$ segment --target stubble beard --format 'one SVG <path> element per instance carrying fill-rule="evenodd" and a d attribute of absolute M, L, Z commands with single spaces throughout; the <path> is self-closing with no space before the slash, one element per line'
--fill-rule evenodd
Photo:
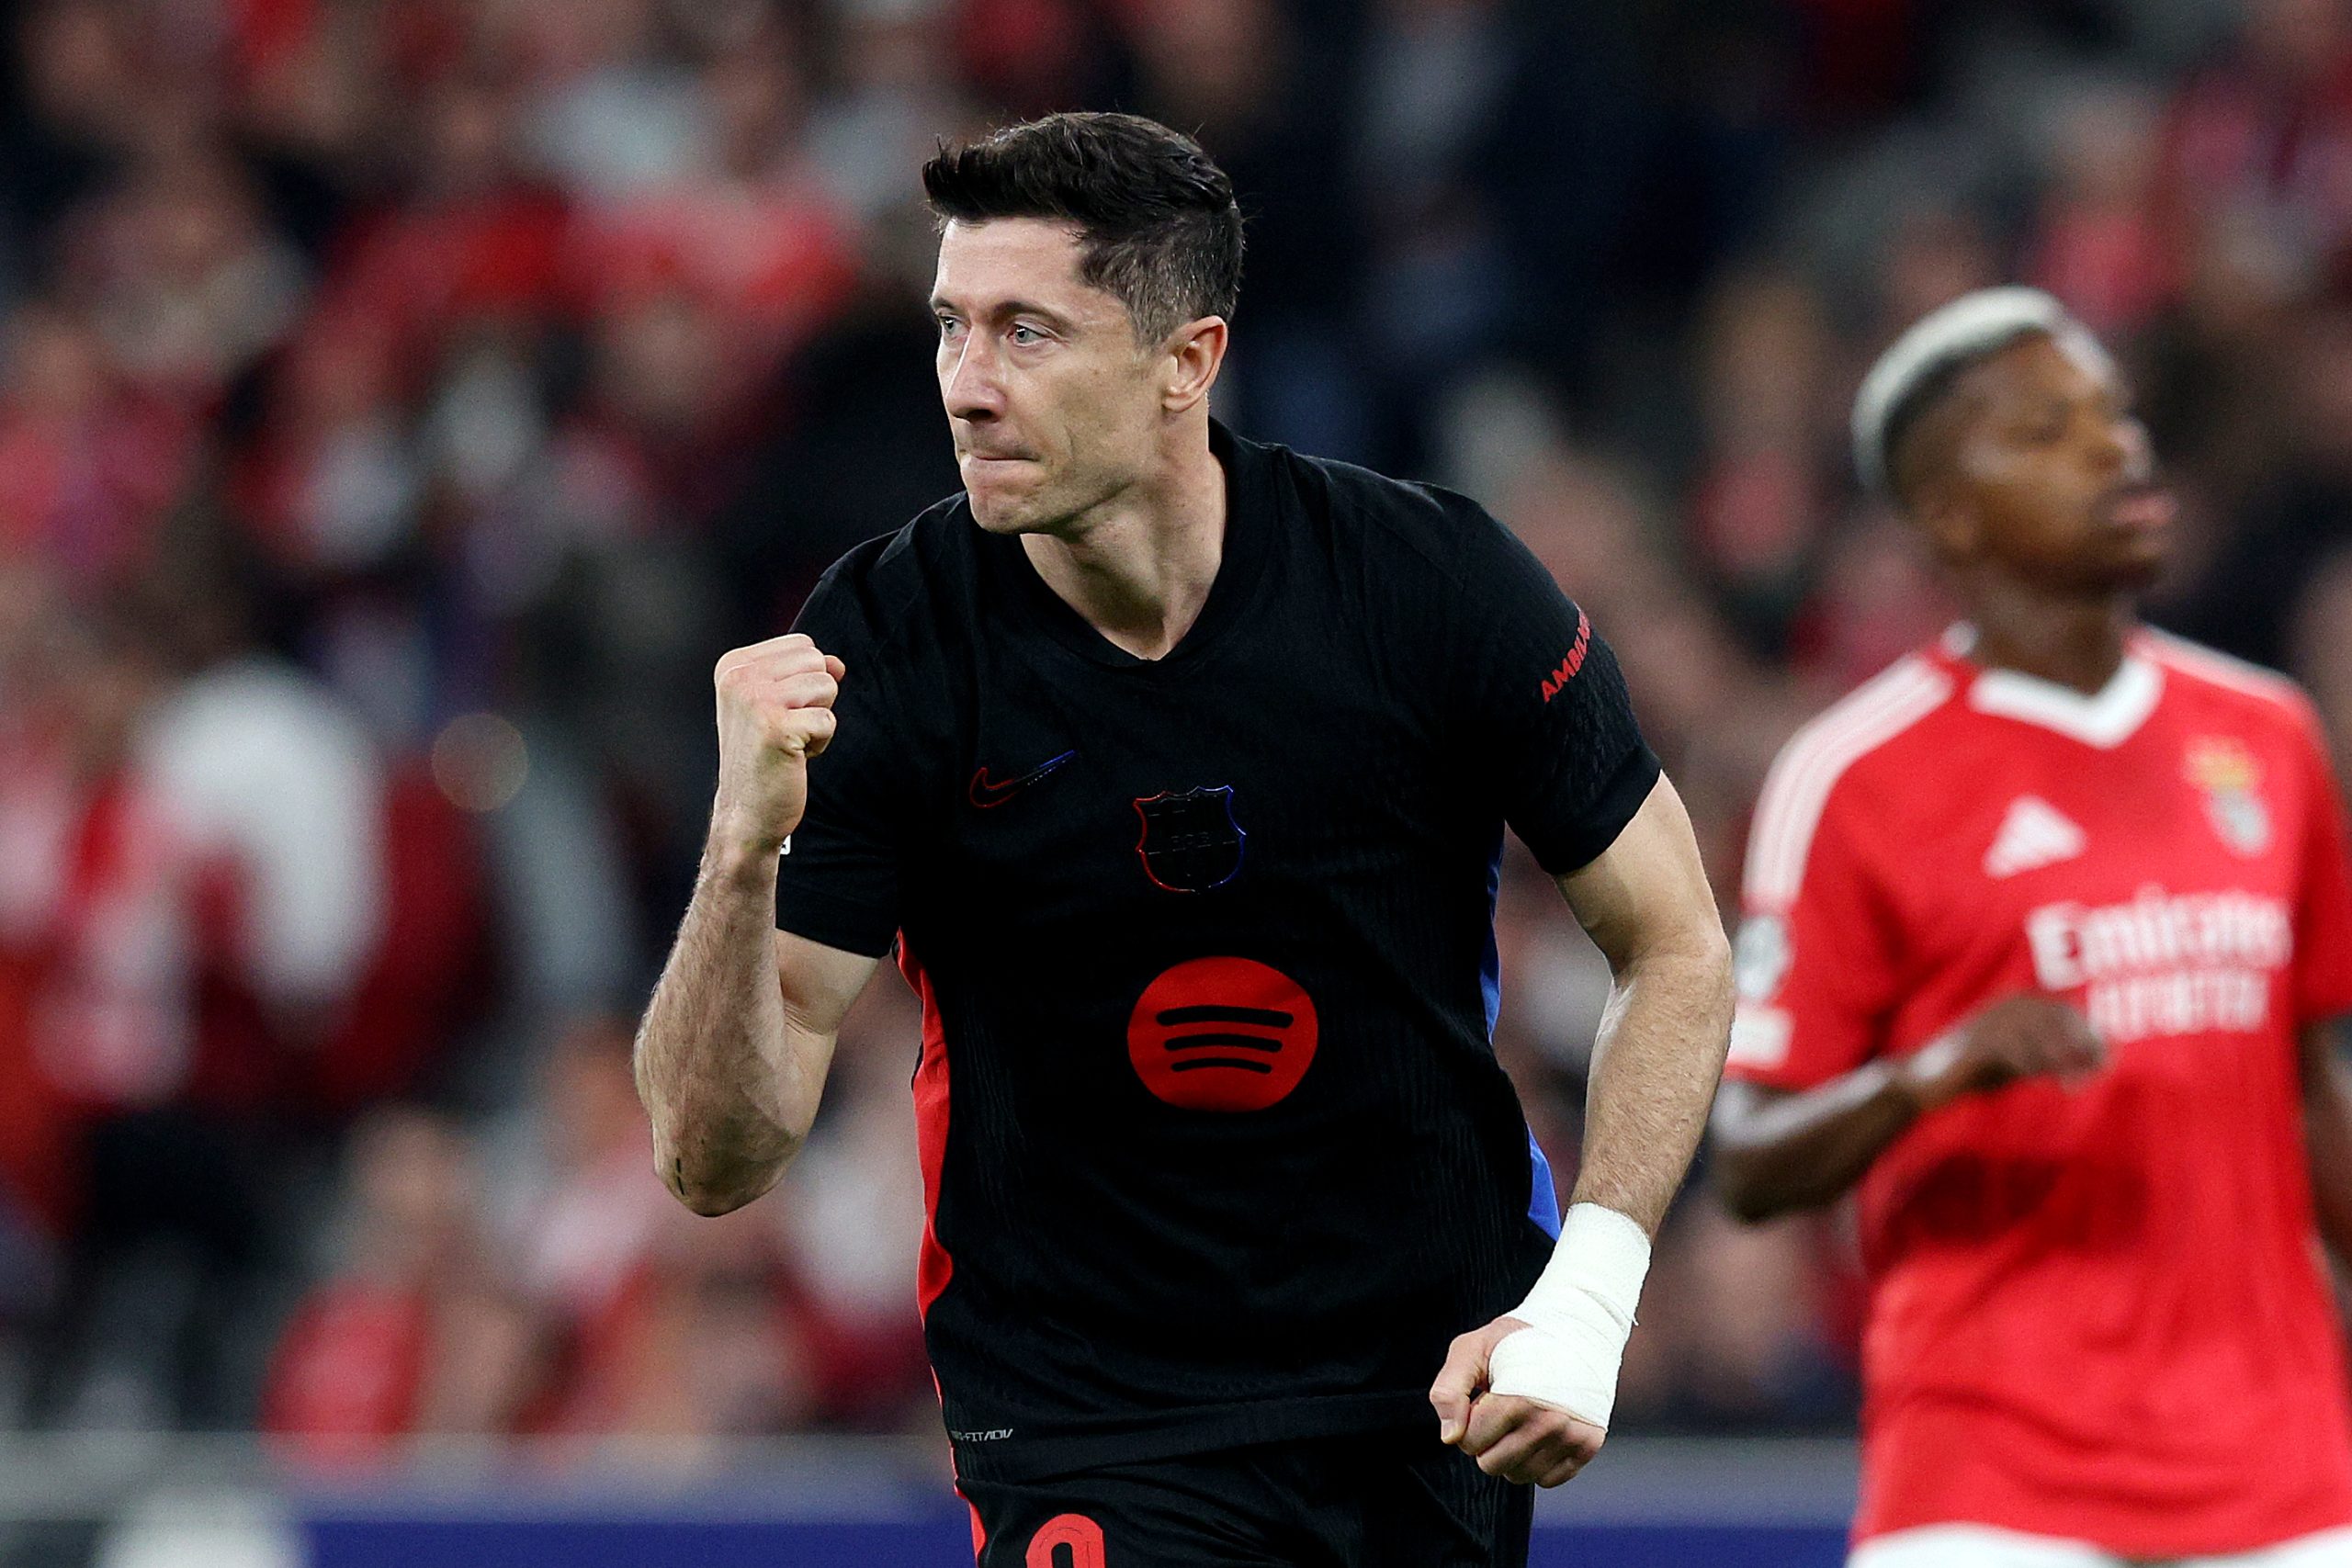
<path fill-rule="evenodd" d="M 975 520 L 985 532 L 1013 537 L 1032 535 L 1061 536 L 1070 534 L 1074 526 L 1106 498 L 1107 494 L 1079 498 L 1069 474 L 1046 475 L 1043 483 L 1009 494 L 1000 494 L 984 502 L 981 497 L 967 492 Z"/>
<path fill-rule="evenodd" d="M 1001 496 L 986 498 L 967 491 L 974 519 L 984 531 L 993 535 L 1011 536 L 1051 531 L 1052 520 L 1040 515 L 1046 509 L 1039 507 L 1035 495 Z"/>

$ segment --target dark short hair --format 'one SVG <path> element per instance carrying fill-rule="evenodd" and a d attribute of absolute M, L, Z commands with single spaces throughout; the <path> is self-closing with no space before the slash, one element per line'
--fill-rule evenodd
<path fill-rule="evenodd" d="M 1060 113 L 1006 127 L 976 142 L 941 149 L 922 171 L 929 205 L 940 224 L 1030 217 L 1072 223 L 1080 229 L 1081 279 L 1121 299 L 1141 340 L 1154 344 L 1185 321 L 1211 315 L 1231 319 L 1237 307 L 1244 243 L 1241 217 L 1229 179 L 1193 140 L 1146 118 L 1118 113 Z"/>
<path fill-rule="evenodd" d="M 1911 502 L 1908 446 L 1931 413 L 1945 404 L 1967 373 L 2022 342 L 2051 336 L 2047 329 L 2037 325 L 2023 325 L 2015 332 L 1951 356 L 1928 370 L 1894 403 L 1885 415 L 1881 440 L 1885 489 L 1901 506 Z"/>

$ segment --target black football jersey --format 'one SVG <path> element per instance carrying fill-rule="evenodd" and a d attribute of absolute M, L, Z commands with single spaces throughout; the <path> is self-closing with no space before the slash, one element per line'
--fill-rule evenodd
<path fill-rule="evenodd" d="M 1492 917 L 1506 823 L 1555 874 L 1584 865 L 1611 843 L 1657 779 L 1611 653 L 1539 563 L 1483 510 L 1461 496 L 1242 440 L 1214 427 L 1229 497 L 1222 564 L 1196 623 L 1165 658 L 1145 661 L 1115 648 L 1041 581 L 1016 539 L 981 531 L 960 495 L 841 559 L 817 587 L 797 625 L 846 663 L 834 742 L 810 767 L 810 804 L 779 863 L 778 925 L 823 944 L 876 956 L 896 948 L 926 1018 L 914 1084 L 929 1214 L 918 1280 L 928 1343 L 962 1472 L 1012 1477 L 1433 1418 L 1425 1397 L 1450 1338 L 1513 1305 L 1542 1269 L 1558 1224 L 1550 1178 L 1488 1042 L 1499 995 Z"/>

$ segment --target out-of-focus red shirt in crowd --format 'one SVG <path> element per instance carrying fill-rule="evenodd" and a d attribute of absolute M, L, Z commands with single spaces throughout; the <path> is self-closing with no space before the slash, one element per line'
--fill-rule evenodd
<path fill-rule="evenodd" d="M 263 1402 L 261 1427 L 268 1434 L 304 1438 L 306 1451 L 320 1457 L 366 1458 L 414 1430 L 433 1336 L 431 1293 L 424 1288 L 388 1287 L 356 1279 L 331 1282 L 313 1292 L 299 1308 L 276 1354 Z"/>
<path fill-rule="evenodd" d="M 571 283 L 586 305 L 606 314 L 676 288 L 712 310 L 764 358 L 785 351 L 846 301 L 857 276 L 854 234 L 816 187 L 790 183 L 758 184 L 710 181 L 661 188 L 630 199 L 579 212 L 565 256 Z"/>
<path fill-rule="evenodd" d="M 28 409 L 18 403 L 0 405 L 0 554 L 32 558 L 84 584 L 117 581 L 143 561 L 153 533 L 187 481 L 195 433 L 191 423 L 161 401 L 128 393 L 109 393 L 88 408 L 70 413 Z"/>

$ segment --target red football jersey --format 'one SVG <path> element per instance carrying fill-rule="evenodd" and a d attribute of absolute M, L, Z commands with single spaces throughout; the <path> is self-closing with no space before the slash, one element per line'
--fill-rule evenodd
<path fill-rule="evenodd" d="M 1959 1520 L 2092 1541 L 2132 1558 L 2238 1551 L 2352 1520 L 2352 1439 L 2342 1341 L 2323 1274 L 2301 1124 L 2298 1030 L 2352 1009 L 2352 895 L 2339 803 L 2309 704 L 2286 680 L 2153 632 L 2136 635 L 2120 672 L 2096 696 L 1968 661 L 1962 636 L 1902 660 L 1809 725 L 1779 757 L 1758 807 L 1747 863 L 1731 1075 L 1792 1091 L 1820 1084 L 1877 1055 L 1911 1053 L 1999 997 L 2036 989 L 2078 1005 L 2108 1043 L 2108 1065 L 2080 1084 L 2032 1079 L 1925 1115 L 1881 1156 L 1857 1189 L 1859 1227 L 1871 1290 L 1864 1347 L 1863 1491 L 1855 1536 Z"/>

